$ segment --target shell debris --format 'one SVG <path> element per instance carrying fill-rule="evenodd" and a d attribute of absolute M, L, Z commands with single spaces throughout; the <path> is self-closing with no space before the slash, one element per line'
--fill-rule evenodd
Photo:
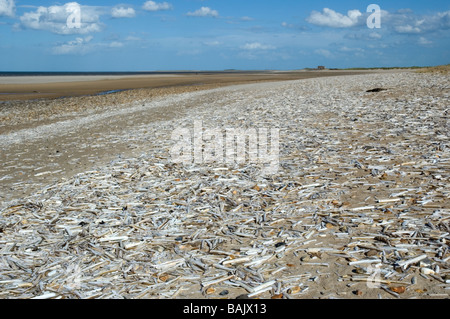
<path fill-rule="evenodd" d="M 143 123 L 127 129 L 113 139 L 101 135 L 98 144 L 127 139 L 130 146 L 142 150 L 141 156 L 118 157 L 103 165 L 54 183 L 29 196 L 3 204 L 0 213 L 0 298 L 68 298 L 96 299 L 141 298 L 207 298 L 222 295 L 232 299 L 245 293 L 252 298 L 296 298 L 328 296 L 355 298 L 380 296 L 384 298 L 448 297 L 450 222 L 450 156 L 448 123 L 450 82 L 448 76 L 410 73 L 376 74 L 230 87 L 164 98 L 194 105 L 170 120 Z M 196 119 L 202 119 L 204 127 L 224 129 L 230 127 L 280 127 L 280 160 L 278 172 L 269 176 L 260 175 L 261 163 L 209 163 L 186 165 L 173 163 L 169 152 L 173 144 L 170 137 L 175 128 L 192 126 Z M 379 95 L 367 94 L 366 89 L 380 84 L 391 89 Z M 132 123 L 141 115 L 123 115 Z M 49 174 L 46 170 L 35 175 Z"/>

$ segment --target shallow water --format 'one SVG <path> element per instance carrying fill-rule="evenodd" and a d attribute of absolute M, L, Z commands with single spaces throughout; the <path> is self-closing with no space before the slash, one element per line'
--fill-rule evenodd
<path fill-rule="evenodd" d="M 97 94 L 94 95 L 100 96 L 105 95 L 112 94 L 120 92 L 127 91 L 124 89 L 121 89 L 117 90 L 112 90 L 101 92 Z"/>

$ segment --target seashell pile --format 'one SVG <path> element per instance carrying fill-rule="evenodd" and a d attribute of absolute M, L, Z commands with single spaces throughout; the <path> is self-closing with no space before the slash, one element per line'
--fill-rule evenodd
<path fill-rule="evenodd" d="M 135 102 L 131 105 L 60 122 L 11 135 L 2 136 L 2 152 L 12 154 L 1 168 L 5 173 L 1 183 L 4 199 L 0 212 L 0 298 L 70 299 L 167 298 L 235 298 L 244 295 L 248 298 L 448 298 L 450 293 L 450 200 L 449 96 L 450 79 L 446 74 L 389 73 L 243 85 L 170 95 Z M 170 153 L 174 143 L 172 132 L 178 128 L 193 129 L 194 121 L 202 121 L 204 128 L 223 130 L 230 128 L 276 128 L 280 130 L 278 171 L 270 175 L 260 175 L 261 163 L 174 163 Z M 56 143 L 66 159 L 58 161 L 58 154 L 31 155 L 23 147 L 42 149 L 50 142 Z M 91 164 L 75 175 L 62 177 L 69 172 L 66 163 L 84 159 Z M 8 185 L 8 167 L 23 171 L 26 177 Z M 109 157 L 114 150 L 122 152 L 121 156 L 106 160 L 94 155 L 104 150 Z M 387 89 L 376 93 L 366 91 L 378 87 Z M 20 196 L 20 192 L 30 188 L 30 195 Z M 29 164 L 32 156 L 41 166 Z"/>

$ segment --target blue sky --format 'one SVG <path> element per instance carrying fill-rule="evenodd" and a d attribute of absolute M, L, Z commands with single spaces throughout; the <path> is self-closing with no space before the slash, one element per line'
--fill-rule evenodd
<path fill-rule="evenodd" d="M 450 0 L 409 1 L 360 1 L 239 0 L 226 0 L 108 1 L 62 1 L 0 0 L 0 71 L 119 71 L 261 69 L 298 69 L 320 65 L 339 68 L 350 67 L 424 66 L 450 63 Z M 380 7 L 380 28 L 369 28 L 367 21 L 377 22 L 367 9 L 371 3 Z"/>

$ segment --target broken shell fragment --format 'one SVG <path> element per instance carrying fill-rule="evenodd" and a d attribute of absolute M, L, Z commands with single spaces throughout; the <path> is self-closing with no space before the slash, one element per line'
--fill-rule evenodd
<path fill-rule="evenodd" d="M 425 275 L 429 275 L 433 274 L 434 276 L 435 272 L 436 271 L 431 270 L 433 269 L 427 268 L 423 267 L 425 268 L 421 268 L 421 273 Z"/>
<path fill-rule="evenodd" d="M 398 286 L 400 287 L 391 287 L 390 290 L 394 292 L 399 294 L 403 294 L 406 290 L 406 287 L 402 286 Z"/>
<path fill-rule="evenodd" d="M 297 294 L 301 291 L 301 287 L 297 286 L 290 288 L 287 290 L 287 293 L 292 294 Z"/>
<path fill-rule="evenodd" d="M 209 295 L 214 294 L 216 291 L 216 289 L 212 287 L 206 289 L 206 294 Z"/>

